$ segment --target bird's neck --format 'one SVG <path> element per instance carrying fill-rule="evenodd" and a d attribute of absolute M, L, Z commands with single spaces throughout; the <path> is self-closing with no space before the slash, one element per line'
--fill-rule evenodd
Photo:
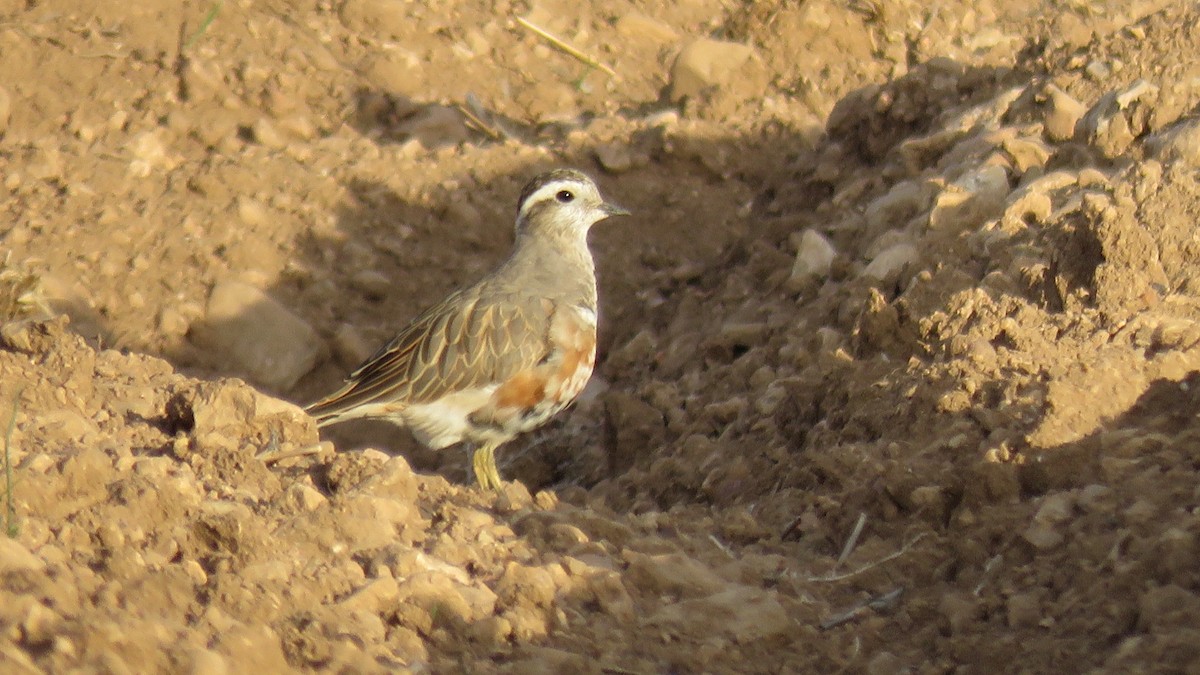
<path fill-rule="evenodd" d="M 582 305 L 594 310 L 596 305 L 596 287 L 594 262 L 586 241 L 586 233 L 576 231 L 549 233 L 522 233 L 518 235 L 512 255 L 503 267 L 498 277 L 517 289 L 532 289 L 546 297 Z"/>

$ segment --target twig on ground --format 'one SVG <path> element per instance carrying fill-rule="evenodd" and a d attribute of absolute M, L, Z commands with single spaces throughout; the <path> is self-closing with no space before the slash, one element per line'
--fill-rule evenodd
<path fill-rule="evenodd" d="M 518 24 L 536 34 L 564 53 L 575 58 L 585 64 L 602 71 L 612 77 L 617 77 L 616 71 L 550 33 L 544 29 L 520 17 L 514 18 Z"/>
<path fill-rule="evenodd" d="M 475 113 L 469 106 L 461 105 L 455 105 L 459 112 L 466 118 L 468 125 L 484 134 L 494 141 L 503 141 L 506 136 L 483 120 L 483 117 Z"/>
<path fill-rule="evenodd" d="M 900 586 L 882 595 L 867 599 L 847 609 L 832 615 L 822 621 L 819 626 L 824 630 L 843 624 L 857 617 L 867 609 L 881 610 L 888 608 L 894 604 L 904 592 L 904 587 Z"/>
<path fill-rule="evenodd" d="M 842 565 L 854 550 L 863 531 L 866 521 L 868 515 L 864 512 L 860 512 L 859 516 L 853 529 L 850 535 L 847 539 L 840 554 L 836 564 L 838 566 Z"/>
<path fill-rule="evenodd" d="M 812 577 L 805 578 L 805 581 L 812 582 L 831 582 L 843 580 L 853 577 L 899 557 L 908 552 L 914 545 L 928 534 L 927 531 L 919 534 L 905 544 L 898 550 L 878 560 L 847 572 L 840 574 Z"/>
<path fill-rule="evenodd" d="M 324 449 L 324 444 L 319 443 L 285 451 L 274 449 L 266 449 L 255 457 L 266 464 L 272 464 L 284 460 L 304 456 L 317 455 L 322 453 Z"/>
<path fill-rule="evenodd" d="M 11 441 L 15 428 L 15 424 L 20 405 L 20 396 L 22 392 L 19 388 L 13 398 L 12 410 L 5 434 L 4 449 L 5 508 L 4 518 L 4 529 L 9 538 L 15 538 L 19 532 L 16 522 L 15 501 L 13 490 L 13 480 L 11 460 Z"/>

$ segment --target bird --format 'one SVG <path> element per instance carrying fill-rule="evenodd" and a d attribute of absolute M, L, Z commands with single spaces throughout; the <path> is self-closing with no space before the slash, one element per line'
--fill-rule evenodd
<path fill-rule="evenodd" d="M 518 199 L 514 245 L 508 258 L 479 282 L 456 291 L 421 314 L 357 368 L 337 390 L 305 407 L 320 427 L 353 419 L 380 418 L 408 429 L 419 442 L 434 450 L 465 442 L 473 446 L 472 467 L 477 485 L 485 491 L 503 487 L 495 461 L 495 449 L 519 434 L 537 428 L 571 404 L 581 394 L 595 367 L 598 306 L 595 264 L 586 238 L 593 225 L 610 217 L 631 215 L 628 210 L 604 199 L 593 179 L 578 170 L 561 168 L 535 175 L 524 187 Z"/>

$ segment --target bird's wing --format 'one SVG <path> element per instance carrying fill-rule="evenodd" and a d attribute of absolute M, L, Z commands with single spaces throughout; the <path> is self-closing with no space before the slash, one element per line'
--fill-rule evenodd
<path fill-rule="evenodd" d="M 307 407 L 307 411 L 320 421 L 331 421 L 361 406 L 385 403 L 398 408 L 436 400 L 449 393 L 502 383 L 517 373 L 535 366 L 547 357 L 552 305 L 541 299 L 506 296 L 483 299 L 457 293 L 423 314 L 351 374 L 343 388 Z"/>

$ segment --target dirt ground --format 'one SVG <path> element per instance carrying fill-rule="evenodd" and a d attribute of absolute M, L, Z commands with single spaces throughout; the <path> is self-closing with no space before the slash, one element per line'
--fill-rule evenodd
<path fill-rule="evenodd" d="M 1189 1 L 1017 0 L 735 2 L 229 1 L 224 2 L 0 0 L 0 429 L 8 471 L 0 482 L 0 670 L 7 673 L 112 672 L 872 673 L 1200 672 L 1200 57 L 1200 9 Z M 466 451 L 427 452 L 393 427 L 364 421 L 321 432 L 294 404 L 322 394 L 422 308 L 482 274 L 507 254 L 519 187 L 542 168 L 579 166 L 635 215 L 601 224 L 591 235 L 602 287 L 598 373 L 577 406 L 498 452 L 506 490 L 485 494 L 467 483 Z M 605 67 L 592 67 L 556 49 L 517 18 L 565 39 Z"/>

